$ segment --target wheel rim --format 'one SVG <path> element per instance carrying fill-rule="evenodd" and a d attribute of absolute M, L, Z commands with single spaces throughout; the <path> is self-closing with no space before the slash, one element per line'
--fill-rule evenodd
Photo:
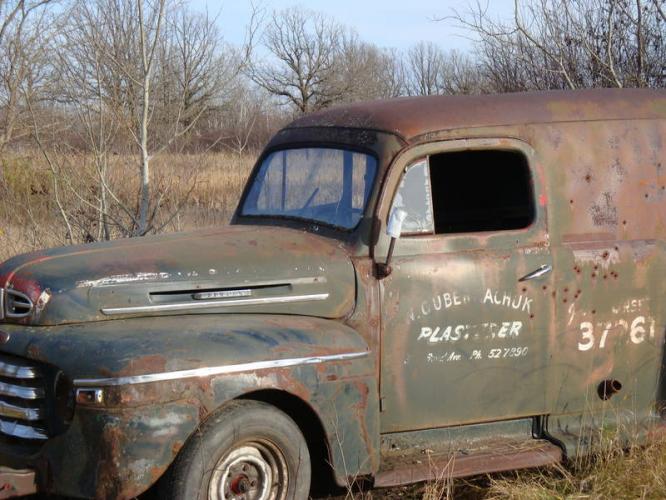
<path fill-rule="evenodd" d="M 272 443 L 265 441 L 251 441 L 235 447 L 218 461 L 212 473 L 209 485 L 209 500 L 282 500 L 286 498 L 288 479 L 286 461 L 281 451 Z"/>

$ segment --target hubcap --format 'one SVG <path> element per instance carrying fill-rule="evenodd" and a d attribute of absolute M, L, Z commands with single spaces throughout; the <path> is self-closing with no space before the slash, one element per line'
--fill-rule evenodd
<path fill-rule="evenodd" d="M 261 441 L 253 441 L 239 446 L 233 449 L 219 460 L 212 473 L 209 485 L 209 500 L 282 500 L 286 498 L 288 480 L 286 462 L 282 453 L 273 443 Z"/>

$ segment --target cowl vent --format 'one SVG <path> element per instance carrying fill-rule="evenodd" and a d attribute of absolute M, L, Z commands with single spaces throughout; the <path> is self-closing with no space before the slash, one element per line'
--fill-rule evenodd
<path fill-rule="evenodd" d="M 9 289 L 0 289 L 0 320 L 5 318 L 12 319 L 18 319 L 25 318 L 31 315 L 34 307 L 33 303 L 27 295 L 17 291 Z"/>

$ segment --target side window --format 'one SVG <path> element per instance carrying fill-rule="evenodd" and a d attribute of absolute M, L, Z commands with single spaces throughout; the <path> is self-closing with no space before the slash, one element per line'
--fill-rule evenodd
<path fill-rule="evenodd" d="M 491 150 L 473 150 L 436 154 L 412 164 L 406 171 L 395 199 L 394 206 L 407 210 L 408 216 L 403 227 L 404 234 L 445 234 L 526 229 L 533 221 L 536 214 L 531 174 L 527 160 L 522 153 L 515 151 Z"/>
<path fill-rule="evenodd" d="M 405 210 L 407 215 L 402 227 L 403 234 L 432 234 L 434 227 L 429 169 L 427 157 L 412 164 L 406 168 L 400 185 L 393 202 L 393 207 Z"/>

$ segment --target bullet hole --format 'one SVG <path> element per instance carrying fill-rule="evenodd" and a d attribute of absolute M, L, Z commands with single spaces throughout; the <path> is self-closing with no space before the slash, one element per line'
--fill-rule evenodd
<path fill-rule="evenodd" d="M 552 293 L 552 297 L 555 298 L 556 297 L 556 293 L 554 290 Z"/>
<path fill-rule="evenodd" d="M 623 220 L 622 224 L 626 226 L 627 225 L 627 221 L 625 220 Z"/>
<path fill-rule="evenodd" d="M 592 272 L 591 275 L 592 278 L 596 278 L 596 273 L 594 272 Z"/>
<path fill-rule="evenodd" d="M 604 274 L 603 277 L 604 280 L 606 280 L 608 276 L 606 275 L 608 274 Z"/>
<path fill-rule="evenodd" d="M 532 312 L 530 315 L 530 319 L 534 319 L 534 315 L 535 316 Z"/>
<path fill-rule="evenodd" d="M 603 258 L 606 259 L 608 258 L 610 254 L 609 253 L 608 251 L 604 251 L 604 253 L 602 255 Z"/>
<path fill-rule="evenodd" d="M 598 269 L 598 265 L 595 264 L 593 267 L 594 270 L 596 271 Z"/>
<path fill-rule="evenodd" d="M 527 288 L 525 287 L 524 288 L 523 286 L 522 291 L 524 294 L 527 290 Z"/>
<path fill-rule="evenodd" d="M 585 177 L 585 181 L 589 183 L 590 181 L 591 183 L 592 178 L 591 174 L 587 174 Z"/>
<path fill-rule="evenodd" d="M 619 247 L 617 246 L 614 247 L 615 251 L 619 251 Z"/>
<path fill-rule="evenodd" d="M 582 292 L 582 290 L 578 289 L 577 291 L 577 295 L 580 295 Z"/>
<path fill-rule="evenodd" d="M 568 291 L 568 288 L 564 288 L 564 293 L 568 293 L 569 289 Z"/>
<path fill-rule="evenodd" d="M 572 200 L 571 198 L 569 201 L 570 204 L 573 204 L 574 202 L 573 198 Z"/>
<path fill-rule="evenodd" d="M 648 193 L 647 193 L 644 195 L 646 199 L 649 197 Z"/>
<path fill-rule="evenodd" d="M 564 298 L 563 301 L 563 303 L 567 303 L 567 298 Z"/>
<path fill-rule="evenodd" d="M 543 285 L 542 288 L 544 291 L 547 290 L 547 286 L 545 285 Z"/>
<path fill-rule="evenodd" d="M 592 315 L 596 314 L 596 309 L 593 309 L 591 312 L 591 314 L 594 314 Z"/>

